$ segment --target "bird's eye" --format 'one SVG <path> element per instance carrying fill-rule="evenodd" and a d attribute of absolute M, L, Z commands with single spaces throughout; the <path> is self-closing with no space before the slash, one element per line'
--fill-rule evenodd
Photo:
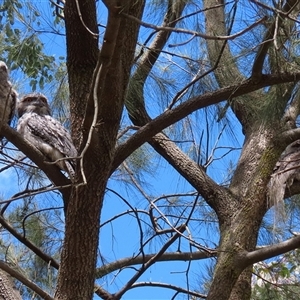
<path fill-rule="evenodd" d="M 40 97 L 40 100 L 45 104 L 47 104 L 47 99 L 44 97 Z"/>
<path fill-rule="evenodd" d="M 30 102 L 34 100 L 35 99 L 31 97 L 27 97 L 22 100 L 24 102 Z"/>
<path fill-rule="evenodd" d="M 3 65 L 1 67 L 0 65 L 0 69 L 3 71 L 7 72 L 7 67 Z"/>

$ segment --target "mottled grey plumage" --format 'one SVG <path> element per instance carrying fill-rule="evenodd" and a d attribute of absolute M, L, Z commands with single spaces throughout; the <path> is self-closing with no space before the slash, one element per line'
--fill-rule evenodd
<path fill-rule="evenodd" d="M 51 111 L 46 97 L 41 94 L 34 93 L 34 94 L 25 95 L 17 105 L 17 111 L 19 118 L 17 127 L 17 131 L 22 134 L 24 138 L 42 152 L 47 157 L 52 161 L 55 161 L 62 158 L 75 157 L 77 156 L 77 152 L 73 144 L 71 137 L 69 133 L 58 120 L 54 119 L 51 115 Z M 61 160 L 56 163 L 61 169 L 69 173 L 71 180 L 74 180 L 75 175 L 74 170 L 75 162 L 74 158 L 69 160 Z"/>
<path fill-rule="evenodd" d="M 270 205 L 277 205 L 283 201 L 286 190 L 290 188 L 293 184 L 294 180 L 300 181 L 300 140 L 297 140 L 289 145 L 282 154 L 274 169 L 274 172 L 270 180 L 269 191 Z"/>
<path fill-rule="evenodd" d="M 17 98 L 17 94 L 15 90 L 13 89 L 9 79 L 8 69 L 6 65 L 3 61 L 0 61 L 0 126 L 6 122 L 9 126 L 14 115 Z M 0 135 L 0 140 L 2 140 L 2 138 Z"/>

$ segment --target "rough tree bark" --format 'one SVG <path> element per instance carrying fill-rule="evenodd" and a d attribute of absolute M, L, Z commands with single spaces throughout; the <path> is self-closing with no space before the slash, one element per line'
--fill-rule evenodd
<path fill-rule="evenodd" d="M 20 300 L 22 299 L 20 294 L 16 289 L 13 282 L 12 277 L 10 276 L 4 271 L 0 269 L 0 299 L 3 300 Z"/>
<path fill-rule="evenodd" d="M 140 18 L 143 8 L 143 1 L 124 1 L 120 4 L 119 2 L 110 0 L 105 2 L 109 13 L 107 25 L 102 47 L 99 55 L 97 58 L 97 40 L 91 32 L 97 33 L 97 27 L 95 15 L 95 1 L 80 2 L 80 10 L 82 14 L 82 20 L 79 18 L 75 0 L 67 0 L 65 9 L 67 38 L 68 66 L 73 132 L 77 132 L 78 136 L 75 135 L 76 144 L 82 151 L 82 163 L 78 162 L 78 185 L 74 187 L 68 205 L 66 217 L 66 229 L 55 299 L 93 299 L 96 260 L 97 255 L 100 215 L 107 182 L 110 172 L 122 110 L 136 43 L 139 25 L 121 17 L 120 11 L 127 12 L 128 10 L 136 17 Z M 83 179 L 82 174 L 86 177 L 86 183 L 80 185 Z M 91 139 L 87 139 L 89 132 Z M 92 80 L 93 70 L 95 75 Z M 83 117 L 85 118 L 82 126 Z"/>
<path fill-rule="evenodd" d="M 220 221 L 220 231 L 221 235 L 218 259 L 211 288 L 207 299 L 250 299 L 251 291 L 251 268 L 244 269 L 248 266 L 243 257 L 243 252 L 249 252 L 255 249 L 259 230 L 262 219 L 268 208 L 268 201 L 267 186 L 274 166 L 280 154 L 288 143 L 279 143 L 279 134 L 286 125 L 283 120 L 284 110 L 291 93 L 291 86 L 281 86 L 286 91 L 286 95 L 277 91 L 276 88 L 271 88 L 269 94 L 274 96 L 264 108 L 260 103 L 263 96 L 267 100 L 267 95 L 259 91 L 249 94 L 246 98 L 236 99 L 230 103 L 232 109 L 241 123 L 245 134 L 245 139 L 242 154 L 229 187 L 237 204 L 230 212 L 227 208 L 215 210 Z M 207 40 L 207 46 L 211 61 L 215 62 L 220 56 L 219 65 L 215 72 L 218 83 L 221 87 L 229 84 L 237 78 L 243 78 L 235 64 L 228 45 L 216 40 Z M 224 1 L 208 1 L 204 1 L 205 8 L 209 8 L 216 4 L 221 6 L 206 11 L 206 29 L 208 34 L 215 35 L 221 35 L 230 34 L 226 31 L 225 24 Z M 272 43 L 266 42 L 258 49 L 253 66 L 254 73 L 257 78 L 261 77 L 263 65 L 269 48 Z M 269 41 L 274 34 L 274 21 L 266 30 L 265 40 Z M 287 1 L 282 10 L 286 12 L 295 7 L 296 1 Z M 273 116 L 266 116 L 266 107 L 273 111 Z M 281 71 L 278 67 L 271 70 L 275 73 Z M 215 201 L 223 201 L 222 197 Z M 262 122 L 261 116 L 265 116 Z M 216 18 L 220 22 L 215 22 Z"/>

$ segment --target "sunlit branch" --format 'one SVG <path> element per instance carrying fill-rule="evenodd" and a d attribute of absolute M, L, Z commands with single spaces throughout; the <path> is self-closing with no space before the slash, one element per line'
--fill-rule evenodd
<path fill-rule="evenodd" d="M 146 193 L 138 182 L 133 175 L 133 174 L 126 162 L 125 160 L 123 163 L 124 168 L 127 172 L 130 178 L 134 185 L 142 195 L 144 198 L 148 200 L 149 203 L 151 200 L 150 198 Z"/>
<path fill-rule="evenodd" d="M 232 40 L 244 34 L 260 24 L 266 21 L 268 17 L 264 17 L 260 19 L 246 28 L 232 35 L 224 36 L 214 36 L 206 35 L 202 33 L 196 31 L 177 28 L 157 26 L 149 23 L 144 22 L 128 14 L 122 13 L 124 16 L 139 23 L 143 27 L 155 29 L 157 31 L 164 31 L 182 33 L 191 35 L 203 38 L 207 40 Z"/>
<path fill-rule="evenodd" d="M 151 222 L 153 226 L 156 233 L 161 234 L 173 232 L 175 232 L 181 236 L 183 238 L 189 242 L 189 244 L 193 246 L 199 250 L 209 253 L 213 252 L 214 250 L 203 246 L 195 241 L 191 236 L 186 236 L 178 229 L 185 225 L 187 232 L 188 230 L 187 225 L 186 225 L 189 220 L 188 218 L 185 223 L 176 227 L 172 224 L 166 216 L 159 208 L 155 203 L 155 201 L 151 201 L 150 206 L 150 210 Z M 153 216 L 152 207 L 158 212 L 160 216 L 164 221 L 171 228 L 169 229 L 164 229 L 160 230 L 156 221 L 156 218 Z M 194 202 L 193 206 L 194 208 L 197 202 Z M 197 194 L 196 198 L 198 199 L 199 194 Z"/>
<path fill-rule="evenodd" d="M 117 260 L 111 263 L 104 265 L 96 270 L 96 278 L 100 278 L 117 270 L 125 267 L 142 264 L 147 262 L 157 254 L 148 254 L 143 257 L 142 256 L 130 257 L 125 258 Z M 197 260 L 208 259 L 206 258 L 216 257 L 217 253 L 217 250 L 214 250 L 210 253 L 200 251 L 192 252 L 166 252 L 156 260 L 159 262 L 168 261 L 178 261 Z"/>
<path fill-rule="evenodd" d="M 165 229 L 161 229 L 161 228 L 157 222 L 157 218 L 155 217 L 153 213 L 154 207 L 153 205 L 150 205 L 149 212 L 150 219 L 152 226 L 156 233 L 157 234 L 164 234 L 172 232 L 174 232 L 174 230 L 173 228 Z M 191 193 L 164 195 L 154 199 L 154 200 L 148 202 L 151 203 L 155 203 L 160 200 L 164 199 L 169 202 L 168 199 L 168 198 L 177 197 L 188 197 L 197 195 L 196 191 Z M 183 217 L 181 216 L 176 216 L 178 219 L 178 223 Z M 162 215 L 165 217 L 168 215 L 164 214 Z M 185 218 L 186 220 L 189 218 Z M 175 227 L 177 226 L 176 224 Z"/>
<path fill-rule="evenodd" d="M 150 206 L 149 211 L 150 218 L 151 224 L 156 233 L 157 234 L 173 232 L 173 229 L 167 229 L 163 230 L 159 224 L 158 225 L 157 219 L 154 215 L 153 213 L 154 209 L 154 207 L 152 206 Z"/>
<path fill-rule="evenodd" d="M 131 289 L 141 287 L 156 287 L 169 289 L 173 290 L 177 292 L 178 295 L 180 293 L 185 294 L 191 296 L 193 296 L 197 298 L 201 298 L 205 299 L 206 297 L 206 295 L 202 294 L 182 288 L 181 287 L 170 284 L 163 283 L 157 282 L 136 282 L 138 283 L 134 283 L 129 289 Z"/>
<path fill-rule="evenodd" d="M 98 102 L 98 94 L 97 94 L 99 86 L 100 78 L 102 74 L 102 72 L 103 64 L 98 61 L 98 63 L 95 70 L 93 75 L 94 79 L 93 88 L 93 102 L 94 106 L 92 122 L 90 127 L 88 131 L 87 140 L 85 141 L 85 145 L 81 153 L 79 162 L 80 170 L 83 182 L 82 183 L 83 185 L 87 184 L 86 175 L 85 177 L 83 161 L 84 161 L 84 156 L 88 150 L 89 147 L 91 143 L 92 135 L 96 128 L 98 116 L 98 111 L 99 107 Z"/>
<path fill-rule="evenodd" d="M 224 154 L 219 157 L 215 158 L 213 158 L 211 159 L 209 164 L 210 164 L 214 161 L 220 160 L 229 154 L 230 152 L 238 150 L 241 150 L 241 148 L 229 147 L 218 147 L 214 148 L 212 152 L 212 156 L 213 156 L 215 152 L 219 149 L 227 149 L 227 150 Z M 207 164 L 205 164 L 204 166 L 206 169 L 207 165 Z"/>
<path fill-rule="evenodd" d="M 111 173 L 135 150 L 156 134 L 171 125 L 179 121 L 191 113 L 199 109 L 215 104 L 219 103 L 229 98 L 238 97 L 265 87 L 275 85 L 280 83 L 294 82 L 300 80 L 300 72 L 294 73 L 284 73 L 263 75 L 259 81 L 252 81 L 252 79 L 247 79 L 238 84 L 233 85 L 219 89 L 218 91 L 208 92 L 202 95 L 194 97 L 180 104 L 171 110 L 166 111 L 142 127 L 125 142 L 117 147 Z"/>
<path fill-rule="evenodd" d="M 213 156 L 215 151 L 217 147 L 217 145 L 225 129 L 226 125 L 226 123 L 221 130 L 215 142 L 215 144 L 212 149 L 211 152 L 211 153 L 208 157 L 204 165 L 205 170 L 213 161 Z M 208 122 L 207 123 L 208 125 Z"/>
<path fill-rule="evenodd" d="M 75 0 L 76 4 L 77 12 L 79 16 L 81 22 L 85 29 L 92 35 L 96 37 L 100 35 L 97 33 L 92 32 L 88 27 L 84 21 L 82 16 L 80 6 L 78 0 Z"/>
<path fill-rule="evenodd" d="M 278 243 L 273 245 L 263 247 L 263 248 L 250 252 L 245 253 L 241 253 L 240 259 L 248 266 L 257 262 L 268 259 L 272 257 L 280 255 L 300 247 L 300 235 L 296 236 L 291 238 L 283 242 Z"/>
<path fill-rule="evenodd" d="M 55 11 L 57 16 L 64 20 L 64 16 L 61 12 L 65 11 L 64 10 L 64 7 L 58 4 L 61 3 L 65 4 L 65 2 L 61 0 L 57 0 L 57 2 L 55 2 L 52 0 L 50 0 L 50 4 L 51 2 L 55 7 Z"/>
<path fill-rule="evenodd" d="M 296 120 L 300 112 L 300 90 L 298 89 L 295 96 L 293 97 L 291 102 L 287 109 L 286 110 L 282 118 L 283 121 L 285 125 L 287 125 L 288 128 L 293 129 L 296 127 Z"/>

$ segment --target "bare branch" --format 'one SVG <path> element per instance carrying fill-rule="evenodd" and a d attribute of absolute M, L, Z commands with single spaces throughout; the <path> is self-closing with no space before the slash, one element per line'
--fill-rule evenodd
<path fill-rule="evenodd" d="M 268 259 L 278 255 L 280 255 L 300 247 L 300 235 L 291 238 L 283 242 L 268 246 L 266 246 L 260 249 L 251 252 L 245 253 L 242 254 L 240 258 L 247 264 L 247 266 L 251 265 L 260 261 Z"/>
<path fill-rule="evenodd" d="M 24 156 L 18 159 L 16 159 L 7 154 L 2 152 L 1 154 L 5 157 L 7 158 L 2 160 L 1 161 L 2 163 L 7 164 L 6 166 L 1 168 L 0 171 L 0 173 L 10 168 L 18 165 L 26 159 L 26 156 Z M 7 157 L 9 159 L 11 160 L 9 164 L 8 163 Z M 22 164 L 26 165 L 28 164 L 24 163 Z"/>
<path fill-rule="evenodd" d="M 53 187 L 49 185 L 48 186 L 35 189 L 25 189 L 24 191 L 17 193 L 10 198 L 6 200 L 0 201 L 0 205 L 6 203 L 10 203 L 14 201 L 28 197 L 31 197 L 35 195 L 41 194 L 47 192 L 56 190 L 64 188 L 65 187 Z M 1 209 L 1 214 L 3 214 L 5 210 Z M 72 186 L 70 185 L 71 186 L 66 186 L 66 188 Z"/>
<path fill-rule="evenodd" d="M 219 194 L 226 193 L 226 189 L 221 187 L 217 184 L 205 173 L 205 169 L 201 166 L 191 159 L 176 146 L 176 144 L 169 140 L 168 137 L 161 133 L 159 133 L 152 138 L 148 143 L 163 157 L 176 169 L 178 173 L 182 175 L 206 200 L 215 210 L 218 210 L 217 206 L 219 201 L 216 195 Z M 211 198 L 212 193 L 216 196 Z"/>
<path fill-rule="evenodd" d="M 264 37 L 263 42 L 257 52 L 257 53 L 252 69 L 252 78 L 256 78 L 262 74 L 263 65 L 268 51 L 274 40 L 274 35 L 276 32 L 276 28 L 278 31 L 278 27 L 282 26 L 284 19 L 282 14 L 280 18 L 275 18 L 275 19 L 269 27 Z M 287 0 L 282 10 L 284 14 L 285 13 L 289 12 L 295 7 L 298 2 L 298 0 Z"/>
<path fill-rule="evenodd" d="M 181 236 L 176 232 L 166 243 L 158 252 L 145 263 L 143 263 L 143 264 L 136 274 L 129 280 L 128 281 L 123 288 L 115 294 L 115 298 L 120 299 L 124 294 L 141 275 L 153 264 L 161 257 L 164 253 L 175 241 L 177 239 Z M 182 227 L 178 230 L 182 233 L 185 229 L 185 226 L 180 226 Z"/>
<path fill-rule="evenodd" d="M 270 11 L 275 12 L 277 12 L 275 13 L 284 17 L 286 17 L 294 21 L 299 23 L 299 21 L 291 17 L 290 18 L 290 14 L 294 7 L 291 7 L 291 9 L 289 11 L 285 12 L 274 7 L 269 6 L 264 3 L 260 2 L 256 0 L 250 0 L 250 2 L 255 3 L 255 4 L 264 8 Z M 295 5 L 297 4 L 296 2 Z"/>
<path fill-rule="evenodd" d="M 98 116 L 98 108 L 99 110 L 98 101 L 99 101 L 97 93 L 99 86 L 99 81 L 102 74 L 102 69 L 103 65 L 99 60 L 93 75 L 94 79 L 93 88 L 93 95 L 94 111 L 93 115 L 92 122 L 88 131 L 87 138 L 85 142 L 85 144 L 80 156 L 80 170 L 83 181 L 82 183 L 83 185 L 87 184 L 86 176 L 85 176 L 83 163 L 84 159 L 84 157 L 91 143 L 92 137 L 93 134 L 96 129 L 97 122 Z"/>
<path fill-rule="evenodd" d="M 286 110 L 282 119 L 287 128 L 292 129 L 296 128 L 296 120 L 300 112 L 300 91 L 299 89 L 291 102 L 291 103 Z"/>
<path fill-rule="evenodd" d="M 278 137 L 278 141 L 282 143 L 286 146 L 299 139 L 300 139 L 300 128 L 294 128 L 296 129 L 291 129 L 284 132 Z"/>
<path fill-rule="evenodd" d="M 28 279 L 20 273 L 15 270 L 9 266 L 9 265 L 4 262 L 0 260 L 0 268 L 22 283 L 36 293 L 41 297 L 46 300 L 55 300 L 50 295 L 45 292 L 34 283 Z"/>
<path fill-rule="evenodd" d="M 157 31 L 164 31 L 182 33 L 191 35 L 203 38 L 207 40 L 232 40 L 244 34 L 252 29 L 258 25 L 266 21 L 268 17 L 264 17 L 255 22 L 246 28 L 232 35 L 224 36 L 212 36 L 201 33 L 196 31 L 177 28 L 157 26 L 149 23 L 144 22 L 128 14 L 123 13 L 121 14 L 128 18 L 135 21 L 144 27 L 149 28 L 155 29 Z"/>
<path fill-rule="evenodd" d="M 145 102 L 142 96 L 143 94 L 143 88 L 147 78 L 168 40 L 171 32 L 167 31 L 158 32 L 150 46 L 148 51 L 143 54 L 138 67 L 131 78 L 129 83 L 128 94 L 126 98 L 125 104 L 129 114 L 130 118 L 135 125 L 141 126 L 145 124 L 144 120 L 148 121 L 150 118 L 147 113 L 145 109 Z M 165 15 L 164 20 L 162 27 L 170 26 L 170 28 L 174 28 L 176 26 L 178 18 L 181 14 L 183 10 L 186 5 L 186 1 L 182 0 L 174 2 L 169 0 L 168 5 L 167 11 Z"/>
<path fill-rule="evenodd" d="M 197 298 L 201 298 L 206 299 L 206 295 L 205 295 L 192 291 L 174 285 L 157 282 L 139 282 L 134 284 L 133 284 L 131 288 L 130 289 L 136 288 L 139 287 L 146 287 L 144 286 L 153 287 L 159 287 L 164 288 L 171 289 L 177 292 L 177 294 L 182 293 L 187 295 L 196 297 Z"/>
<path fill-rule="evenodd" d="M 125 129 L 120 132 L 119 133 L 117 137 L 117 139 L 119 139 L 123 137 L 123 135 L 124 135 L 130 130 L 135 130 L 135 131 L 139 129 L 141 127 L 137 126 L 127 126 Z"/>
<path fill-rule="evenodd" d="M 213 92 L 208 92 L 202 95 L 194 97 L 179 105 L 173 109 L 165 112 L 142 127 L 125 142 L 117 147 L 114 160 L 111 171 L 112 172 L 135 150 L 156 134 L 171 125 L 177 122 L 193 112 L 199 109 L 215 104 L 219 103 L 229 98 L 237 97 L 257 90 L 267 86 L 270 86 L 281 83 L 294 82 L 300 80 L 300 72 L 295 73 L 284 73 L 263 75 L 259 81 L 252 81 L 252 79 L 247 79 L 238 84 L 223 88 Z"/>
<path fill-rule="evenodd" d="M 90 34 L 96 37 L 100 36 L 99 35 L 98 33 L 95 33 L 91 30 L 90 30 L 84 21 L 82 16 L 81 11 L 78 0 L 75 0 L 77 9 L 77 12 L 79 16 L 80 20 L 82 24 Z"/>

